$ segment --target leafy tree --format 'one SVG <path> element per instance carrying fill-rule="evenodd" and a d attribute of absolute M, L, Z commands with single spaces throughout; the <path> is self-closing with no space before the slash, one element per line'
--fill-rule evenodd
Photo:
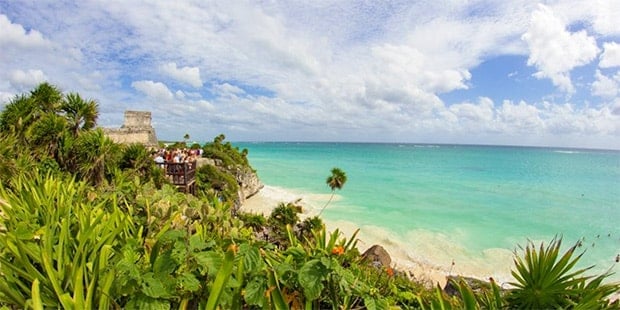
<path fill-rule="evenodd" d="M 326 179 L 326 183 L 330 188 L 332 190 L 332 194 L 327 202 L 323 207 L 318 214 L 319 217 L 324 210 L 332 200 L 335 194 L 335 190 L 341 190 L 346 182 L 347 178 L 346 173 L 342 170 L 338 168 L 333 168 L 331 171 L 331 175 Z"/>
<path fill-rule="evenodd" d="M 219 134 L 219 135 L 215 137 L 213 143 L 217 145 L 220 145 L 225 139 L 226 138 L 224 134 Z"/>
<path fill-rule="evenodd" d="M 96 130 L 86 132 L 78 137 L 75 144 L 76 168 L 79 175 L 86 180 L 95 185 L 100 184 L 104 179 L 107 173 L 110 173 L 117 164 L 120 147 L 106 136 L 100 128 Z"/>
<path fill-rule="evenodd" d="M 56 87 L 46 82 L 40 84 L 32 91 L 30 96 L 34 102 L 36 107 L 41 114 L 46 113 L 54 113 L 58 112 L 62 102 L 62 92 Z"/>
<path fill-rule="evenodd" d="M 57 114 L 50 113 L 44 115 L 36 122 L 32 126 L 29 131 L 31 143 L 33 145 L 40 149 L 44 156 L 49 156 L 55 159 L 58 157 L 59 142 L 63 137 L 66 130 L 66 120 Z"/>
<path fill-rule="evenodd" d="M 83 99 L 78 93 L 69 93 L 62 102 L 61 109 L 67 119 L 69 127 L 74 137 L 76 136 L 80 130 L 89 130 L 95 127 L 98 116 L 98 103 L 94 100 L 89 99 L 87 100 Z"/>
<path fill-rule="evenodd" d="M 25 141 L 25 131 L 33 121 L 35 108 L 34 101 L 29 96 L 23 95 L 19 95 L 12 99 L 5 107 L 0 116 L 0 131 L 17 135 L 17 137 L 22 138 L 19 140 Z"/>
<path fill-rule="evenodd" d="M 155 164 L 149 152 L 144 145 L 140 144 L 130 144 L 122 148 L 122 154 L 119 163 L 119 168 L 132 170 L 136 172 L 141 176 L 147 179 L 150 177 L 152 171 L 155 167 Z"/>

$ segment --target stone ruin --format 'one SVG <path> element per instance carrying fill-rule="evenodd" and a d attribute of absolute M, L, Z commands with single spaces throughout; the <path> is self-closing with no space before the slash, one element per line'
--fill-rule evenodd
<path fill-rule="evenodd" d="M 155 131 L 151 124 L 151 112 L 147 111 L 124 111 L 124 124 L 119 128 L 109 128 L 103 129 L 106 135 L 115 142 L 120 143 L 127 144 L 140 143 L 148 147 L 158 147 L 158 142 Z"/>

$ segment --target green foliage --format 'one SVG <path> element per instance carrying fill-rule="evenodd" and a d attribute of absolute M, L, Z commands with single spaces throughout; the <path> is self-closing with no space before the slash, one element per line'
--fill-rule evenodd
<path fill-rule="evenodd" d="M 608 275 L 584 276 L 588 268 L 574 270 L 580 255 L 574 256 L 575 246 L 560 256 L 560 240 L 553 240 L 549 246 L 527 244 L 524 255 L 515 257 L 514 286 L 503 291 L 494 281 L 478 287 L 460 279 L 450 280 L 458 293 L 452 297 L 438 287 L 429 289 L 389 267 L 376 268 L 363 261 L 356 246 L 356 232 L 348 239 L 337 230 L 328 233 L 319 216 L 300 220 L 301 207 L 297 203 L 279 204 L 267 219 L 260 215 L 240 214 L 234 217 L 232 211 L 239 186 L 233 176 L 249 167 L 246 150 L 238 151 L 221 134 L 204 147 L 205 154 L 215 160 L 216 166 L 206 165 L 197 171 L 199 197 L 181 193 L 164 181 L 163 170 L 156 168 L 146 149 L 138 144 L 122 147 L 113 143 L 98 129 L 93 129 L 97 111 L 96 101 L 83 99 L 77 94 L 64 95 L 56 88 L 45 82 L 28 94 L 15 97 L 0 114 L 0 223 L 0 309 L 30 308 L 115 309 L 387 309 L 477 309 L 538 308 L 619 309 L 619 302 L 609 303 L 607 297 L 619 292 L 618 283 L 605 283 Z M 332 192 L 343 187 L 348 179 L 342 170 L 334 168 L 326 181 Z"/>
<path fill-rule="evenodd" d="M 511 273 L 517 282 L 511 283 L 515 288 L 509 291 L 507 301 L 512 308 L 558 308 L 591 306 L 597 308 L 604 307 L 607 303 L 606 298 L 619 290 L 620 286 L 616 284 L 603 285 L 602 281 L 609 275 L 605 274 L 592 278 L 583 274 L 592 267 L 574 270 L 575 266 L 584 253 L 579 254 L 573 258 L 577 245 L 572 246 L 560 257 L 561 239 L 554 239 L 546 246 L 542 243 L 537 251 L 535 244 L 529 243 L 525 248 L 523 257 L 515 256 L 515 269 Z"/>
<path fill-rule="evenodd" d="M 335 190 L 341 190 L 346 182 L 347 178 L 346 173 L 342 170 L 338 168 L 333 168 L 331 171 L 331 175 L 326 178 L 326 183 L 330 188 L 332 190 L 332 194 L 329 199 L 324 206 L 323 206 L 318 214 L 319 217 L 324 210 L 329 204 L 332 200 L 335 194 Z"/>
<path fill-rule="evenodd" d="M 119 160 L 118 167 L 123 170 L 127 171 L 131 174 L 140 177 L 144 182 L 153 180 L 159 189 L 165 181 L 165 173 L 161 168 L 157 167 L 151 155 L 151 153 L 143 144 L 130 144 L 122 147 L 122 154 Z"/>
<path fill-rule="evenodd" d="M 267 220 L 267 222 L 271 231 L 269 238 L 271 242 L 279 246 L 283 247 L 287 245 L 289 240 L 287 233 L 288 227 L 296 225 L 299 220 L 298 214 L 302 211 L 301 207 L 293 203 L 280 203 L 271 213 Z"/>
<path fill-rule="evenodd" d="M 61 110 L 64 114 L 68 122 L 68 125 L 73 136 L 77 136 L 80 131 L 93 129 L 95 127 L 98 116 L 98 103 L 94 100 L 84 100 L 78 93 L 68 93 L 65 97 L 60 107 Z"/>
<path fill-rule="evenodd" d="M 203 146 L 203 157 L 211 158 L 215 160 L 220 163 L 217 165 L 227 168 L 238 166 L 245 167 L 250 167 L 249 163 L 247 159 L 247 149 L 244 153 L 239 151 L 238 147 L 233 147 L 229 142 L 223 143 L 225 137 L 222 133 L 216 137 L 212 143 L 208 143 Z"/>
<path fill-rule="evenodd" d="M 104 180 L 106 176 L 110 176 L 113 170 L 118 164 L 120 152 L 120 146 L 112 141 L 105 135 L 101 129 L 86 132 L 78 137 L 75 143 L 74 153 L 77 164 L 76 166 L 78 175 L 82 178 L 95 185 L 100 184 Z"/>
<path fill-rule="evenodd" d="M 241 212 L 237 214 L 237 217 L 242 221 L 244 226 L 247 227 L 251 228 L 255 231 L 258 231 L 265 227 L 267 223 L 267 219 L 261 214 L 254 214 Z"/>
<path fill-rule="evenodd" d="M 116 257 L 112 248 L 124 242 L 126 230 L 131 229 L 131 224 L 126 215 L 113 205 L 109 206 L 113 212 L 104 211 L 103 203 L 94 203 L 86 198 L 92 190 L 83 183 L 49 177 L 38 176 L 34 178 L 16 177 L 11 190 L 0 186 L 0 207 L 3 215 L 0 219 L 0 227 L 5 228 L 0 231 L 0 271 L 4 279 L 0 285 L 0 302 L 23 307 L 28 303 L 42 305 L 47 308 L 64 308 L 87 309 L 109 307 L 111 285 L 115 275 L 109 267 Z"/>
<path fill-rule="evenodd" d="M 239 186 L 235 178 L 228 173 L 215 166 L 209 165 L 203 165 L 196 170 L 196 184 L 198 195 L 214 195 L 227 202 L 235 202 L 237 199 L 237 193 L 239 189 Z"/>

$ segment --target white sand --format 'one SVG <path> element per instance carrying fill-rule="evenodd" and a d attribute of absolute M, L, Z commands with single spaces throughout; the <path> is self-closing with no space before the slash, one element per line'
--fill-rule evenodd
<path fill-rule="evenodd" d="M 490 249 L 480 253 L 480 257 L 467 257 L 467 262 L 453 261 L 454 253 L 465 252 L 465 249 L 460 249 L 444 235 L 416 229 L 406 236 L 396 236 L 384 229 L 376 226 L 366 226 L 360 227 L 349 221 L 324 221 L 329 232 L 339 228 L 343 237 L 349 238 L 359 228 L 357 247 L 362 253 L 372 245 L 379 244 L 385 248 L 392 258 L 392 264 L 395 269 L 407 272 L 412 278 L 433 286 L 437 284 L 444 288 L 446 281 L 446 277 L 450 275 L 461 275 L 486 280 L 492 276 L 499 284 L 506 284 L 510 279 L 510 269 L 513 259 L 513 253 L 505 249 Z M 252 213 L 258 213 L 268 216 L 279 203 L 297 202 L 303 209 L 302 218 L 316 215 L 329 199 L 330 194 L 319 195 L 303 193 L 272 186 L 265 186 L 260 192 L 246 201 L 241 207 L 241 211 Z M 415 248 L 398 241 L 404 239 L 416 244 Z M 442 253 L 437 253 L 438 243 L 442 249 L 447 249 Z M 334 196 L 334 201 L 338 201 L 338 196 Z"/>

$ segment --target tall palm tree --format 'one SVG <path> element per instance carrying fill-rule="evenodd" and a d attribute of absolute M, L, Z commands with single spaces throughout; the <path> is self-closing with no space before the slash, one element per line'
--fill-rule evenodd
<path fill-rule="evenodd" d="M 320 211 L 317 216 L 320 216 L 324 210 L 332 200 L 335 194 L 335 190 L 341 190 L 346 182 L 347 178 L 346 173 L 342 170 L 338 168 L 334 168 L 331 170 L 331 174 L 326 180 L 326 184 L 332 189 L 332 194 L 327 202 Z"/>
<path fill-rule="evenodd" d="M 78 93 L 69 93 L 62 102 L 61 111 L 64 112 L 68 122 L 68 125 L 73 135 L 76 136 L 80 130 L 88 130 L 95 127 L 98 116 L 98 103 L 94 100 L 89 99 L 85 100 Z"/>

